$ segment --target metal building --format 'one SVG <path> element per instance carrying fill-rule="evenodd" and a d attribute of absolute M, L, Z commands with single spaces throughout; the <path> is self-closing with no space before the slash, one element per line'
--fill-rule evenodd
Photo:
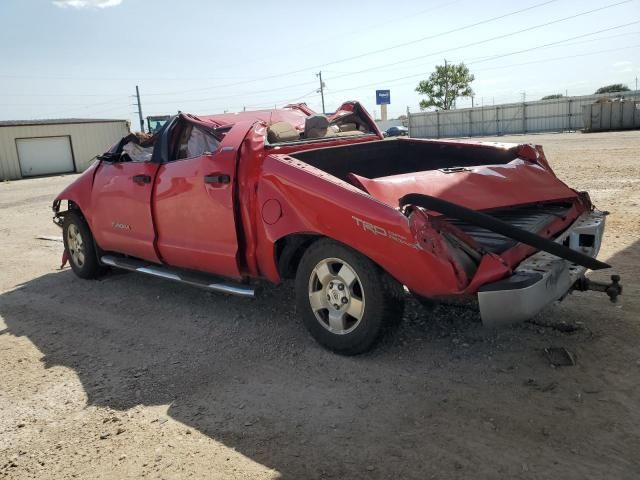
<path fill-rule="evenodd" d="M 545 132 L 576 131 L 584 128 L 583 107 L 601 101 L 621 97 L 620 93 L 564 97 L 557 99 L 505 104 L 442 111 L 413 113 L 409 115 L 409 124 L 410 136 L 420 138 L 445 138 L 506 135 Z M 626 128 L 640 128 L 640 91 L 632 91 L 621 94 L 629 103 Z"/>
<path fill-rule="evenodd" d="M 80 172 L 88 167 L 95 156 L 104 152 L 121 138 L 130 132 L 128 120 L 96 119 L 59 119 L 50 120 L 0 121 L 0 180 L 18 179 L 33 176 Z"/>

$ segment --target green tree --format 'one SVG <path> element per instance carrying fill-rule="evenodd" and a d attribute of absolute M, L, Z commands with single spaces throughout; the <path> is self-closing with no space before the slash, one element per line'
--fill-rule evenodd
<path fill-rule="evenodd" d="M 546 100 L 559 99 L 564 97 L 564 95 L 562 94 L 550 94 L 552 95 L 547 95 L 541 98 L 541 100 Z"/>
<path fill-rule="evenodd" d="M 468 97 L 474 95 L 470 85 L 474 79 L 474 75 L 470 74 L 467 66 L 463 63 L 457 64 L 448 64 L 445 60 L 445 64 L 436 66 L 436 69 L 427 80 L 421 80 L 415 90 L 419 93 L 429 98 L 420 101 L 420 108 L 423 110 L 432 107 L 444 110 L 449 110 L 455 106 L 456 99 L 460 97 Z"/>
<path fill-rule="evenodd" d="M 627 85 L 621 84 L 610 84 L 612 85 L 608 85 L 598 88 L 595 93 L 596 94 L 610 93 L 623 92 L 630 91 L 629 87 Z"/>

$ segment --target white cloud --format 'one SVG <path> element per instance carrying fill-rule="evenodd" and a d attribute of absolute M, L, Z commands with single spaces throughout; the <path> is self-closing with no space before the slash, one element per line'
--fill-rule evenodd
<path fill-rule="evenodd" d="M 74 8 L 78 9 L 89 8 L 105 8 L 117 6 L 121 4 L 123 0 L 56 0 L 51 2 L 58 7 L 63 8 Z"/>
<path fill-rule="evenodd" d="M 613 66 L 624 66 L 631 65 L 634 63 L 631 61 L 618 61 L 613 64 Z"/>

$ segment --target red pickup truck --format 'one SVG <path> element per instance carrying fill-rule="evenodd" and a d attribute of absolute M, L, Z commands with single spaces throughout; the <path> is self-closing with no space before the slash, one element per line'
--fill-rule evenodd
<path fill-rule="evenodd" d="M 113 266 L 230 294 L 252 297 L 261 278 L 274 283 L 295 278 L 297 313 L 317 342 L 341 354 L 358 354 L 371 348 L 386 329 L 401 317 L 406 293 L 431 301 L 448 298 L 476 298 L 484 324 L 494 325 L 526 320 L 574 288 L 604 290 L 613 301 L 621 291 L 617 276 L 607 285 L 586 280 L 585 270 L 610 267 L 595 259 L 601 243 L 606 214 L 593 208 L 587 193 L 572 190 L 555 176 L 539 146 L 455 140 L 385 139 L 373 120 L 358 102 L 345 102 L 332 116 L 317 115 L 302 103 L 280 109 L 209 116 L 176 115 L 155 136 L 129 135 L 104 154 L 54 200 L 54 222 L 63 228 L 65 258 L 79 277 L 92 278 Z"/>

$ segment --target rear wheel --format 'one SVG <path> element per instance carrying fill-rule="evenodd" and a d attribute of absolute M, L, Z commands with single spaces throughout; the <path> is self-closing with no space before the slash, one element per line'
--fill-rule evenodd
<path fill-rule="evenodd" d="M 70 211 L 64 216 L 63 229 L 63 236 L 64 246 L 67 253 L 70 265 L 75 274 L 80 277 L 85 279 L 98 277 L 105 269 L 99 264 L 96 249 L 91 232 L 84 218 L 78 212 Z"/>
<path fill-rule="evenodd" d="M 296 275 L 296 293 L 298 314 L 313 337 L 322 345 L 338 353 L 349 355 L 361 354 L 373 347 L 380 339 L 386 328 L 397 323 L 402 316 L 403 306 L 403 287 L 367 258 L 336 242 L 329 240 L 321 240 L 309 246 L 302 259 Z"/>

